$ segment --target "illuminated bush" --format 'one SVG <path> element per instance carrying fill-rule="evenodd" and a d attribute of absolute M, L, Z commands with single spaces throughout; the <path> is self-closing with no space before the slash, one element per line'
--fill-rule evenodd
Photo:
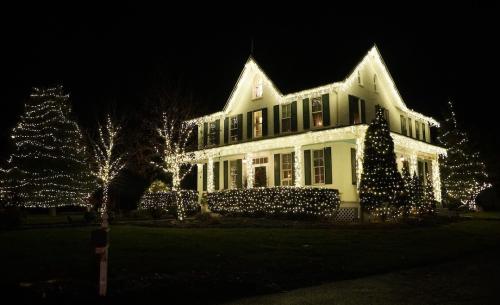
<path fill-rule="evenodd" d="M 198 193 L 193 190 L 182 190 L 175 192 L 176 191 L 158 192 L 146 192 L 142 197 L 139 205 L 139 209 L 156 210 L 162 210 L 172 214 L 177 215 L 177 208 L 176 193 L 179 195 L 186 214 L 191 214 L 198 210 L 199 210 L 198 197 Z"/>
<path fill-rule="evenodd" d="M 210 211 L 226 215 L 263 216 L 304 216 L 331 217 L 335 215 L 338 210 L 340 202 L 339 197 L 338 190 L 332 189 L 305 187 L 273 187 L 271 188 L 234 189 L 208 193 L 207 200 Z"/>

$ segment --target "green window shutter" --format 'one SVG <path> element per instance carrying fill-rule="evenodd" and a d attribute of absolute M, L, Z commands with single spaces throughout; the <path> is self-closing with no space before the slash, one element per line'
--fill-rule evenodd
<path fill-rule="evenodd" d="M 241 141 L 243 140 L 243 114 L 238 114 L 237 121 L 238 119 L 238 140 Z"/>
<path fill-rule="evenodd" d="M 358 99 L 354 96 L 350 95 L 348 96 L 349 104 L 349 124 L 352 125 L 353 125 L 355 120 L 354 121 L 355 114 L 357 111 L 357 105 Z"/>
<path fill-rule="evenodd" d="M 274 105 L 273 108 L 274 127 L 274 135 L 278 135 L 280 131 L 280 127 L 279 110 L 279 105 Z"/>
<path fill-rule="evenodd" d="M 216 135 L 215 144 L 218 145 L 220 144 L 220 119 L 218 119 L 215 121 L 216 131 Z"/>
<path fill-rule="evenodd" d="M 332 184 L 332 164 L 331 147 L 325 147 L 324 150 L 324 155 L 325 175 L 325 184 Z"/>
<path fill-rule="evenodd" d="M 206 146 L 207 146 L 208 134 L 208 123 L 206 122 L 204 123 L 203 136 L 203 145 Z"/>
<path fill-rule="evenodd" d="M 292 154 L 292 185 L 295 185 L 295 152 L 290 153 Z"/>
<path fill-rule="evenodd" d="M 229 139 L 229 118 L 226 117 L 224 120 L 224 144 L 227 144 Z"/>
<path fill-rule="evenodd" d="M 202 181 L 203 186 L 202 187 L 203 191 L 207 191 L 207 165 L 205 162 L 203 165 L 203 183 Z"/>
<path fill-rule="evenodd" d="M 304 150 L 304 172 L 305 176 L 304 177 L 305 185 L 311 185 L 311 151 L 309 150 Z"/>
<path fill-rule="evenodd" d="M 361 122 L 363 123 L 367 123 L 365 111 L 365 100 L 361 99 L 360 101 L 361 109 Z"/>
<path fill-rule="evenodd" d="M 224 160 L 226 161 L 223 161 L 223 180 L 224 178 L 223 185 L 224 189 L 228 189 L 228 178 L 229 164 L 228 160 Z"/>
<path fill-rule="evenodd" d="M 305 130 L 310 128 L 310 123 L 309 104 L 309 99 L 307 98 L 305 99 L 303 99 L 303 129 Z"/>
<path fill-rule="evenodd" d="M 247 140 L 252 139 L 253 127 L 253 113 L 251 112 L 247 112 Z"/>
<path fill-rule="evenodd" d="M 242 159 L 238 159 L 237 162 L 237 188 L 241 189 L 243 184 L 242 167 Z"/>
<path fill-rule="evenodd" d="M 329 98 L 329 94 L 324 94 L 322 95 L 323 119 L 323 126 L 329 126 L 330 124 L 330 115 Z"/>
<path fill-rule="evenodd" d="M 293 101 L 291 104 L 291 131 L 297 131 L 297 101 Z"/>
<path fill-rule="evenodd" d="M 262 127 L 262 131 L 263 137 L 267 136 L 268 134 L 268 123 L 267 108 L 263 108 L 262 111 L 262 121 L 263 119 Z"/>
<path fill-rule="evenodd" d="M 274 184 L 275 186 L 279 186 L 281 185 L 280 176 L 281 172 L 280 165 L 280 159 L 281 155 L 279 154 L 274 154 Z"/>
<path fill-rule="evenodd" d="M 215 190 L 219 190 L 220 186 L 220 176 L 219 172 L 220 166 L 220 162 L 214 162 L 213 174 L 214 176 L 214 188 Z"/>

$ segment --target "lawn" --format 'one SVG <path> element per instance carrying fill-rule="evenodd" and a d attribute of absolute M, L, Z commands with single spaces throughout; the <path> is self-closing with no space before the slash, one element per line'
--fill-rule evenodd
<path fill-rule="evenodd" d="M 147 303 L 200 304 L 215 304 L 266 293 L 273 293 L 335 281 L 352 279 L 410 268 L 428 266 L 500 250 L 500 221 L 466 220 L 457 222 L 431 226 L 351 225 L 328 228 L 209 228 L 174 228 L 121 225 L 112 226 L 110 256 L 110 298 L 118 302 L 135 300 Z M 92 295 L 93 269 L 89 239 L 91 227 L 68 227 L 7 231 L 0 232 L 2 271 L 0 282 L 3 293 L 20 294 L 26 299 L 43 295 L 86 300 Z"/>

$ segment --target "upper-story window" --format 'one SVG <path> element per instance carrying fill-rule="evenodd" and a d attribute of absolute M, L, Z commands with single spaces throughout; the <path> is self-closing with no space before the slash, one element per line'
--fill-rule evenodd
<path fill-rule="evenodd" d="M 218 137 L 217 127 L 215 122 L 210 122 L 208 125 L 208 138 L 207 136 L 208 145 L 213 145 L 217 144 L 217 135 Z"/>
<path fill-rule="evenodd" d="M 373 84 L 374 92 L 377 92 L 377 76 L 378 75 L 374 74 L 373 79 Z"/>
<path fill-rule="evenodd" d="M 262 137 L 263 129 L 263 121 L 262 110 L 258 110 L 253 113 L 253 137 L 255 138 Z"/>
<path fill-rule="evenodd" d="M 365 106 L 365 102 L 364 100 L 352 95 L 349 95 L 349 122 L 351 125 L 356 124 L 366 123 Z"/>
<path fill-rule="evenodd" d="M 238 140 L 238 128 L 240 123 L 238 121 L 238 116 L 235 116 L 230 118 L 230 141 L 233 142 L 237 142 Z"/>
<path fill-rule="evenodd" d="M 262 97 L 263 95 L 263 82 L 262 77 L 258 76 L 257 75 L 254 79 L 253 86 L 252 95 L 252 99 L 258 99 Z"/>
<path fill-rule="evenodd" d="M 363 86 L 363 81 L 362 77 L 361 72 L 359 69 L 357 72 L 357 81 L 360 86 Z"/>
<path fill-rule="evenodd" d="M 412 120 L 411 118 L 408 118 L 408 126 L 409 136 L 412 137 L 413 137 L 413 133 Z"/>
<path fill-rule="evenodd" d="M 321 97 L 315 97 L 317 98 L 312 98 L 312 111 L 313 127 L 322 127 L 323 125 L 323 110 Z"/>
<path fill-rule="evenodd" d="M 426 126 L 424 122 L 423 121 L 421 126 L 422 130 L 422 140 L 425 141 L 426 141 Z"/>
<path fill-rule="evenodd" d="M 402 115 L 400 116 L 401 122 L 401 134 L 405 135 L 409 135 L 407 133 L 407 119 Z"/>
<path fill-rule="evenodd" d="M 282 132 L 290 132 L 291 130 L 291 121 L 292 117 L 291 112 L 291 104 L 285 104 L 287 105 L 282 105 L 282 119 L 281 124 Z"/>
<path fill-rule="evenodd" d="M 383 115 L 386 121 L 389 128 L 390 130 L 390 121 L 389 110 L 379 105 L 376 105 L 375 108 L 375 113 L 377 113 L 378 109 L 382 109 Z"/>

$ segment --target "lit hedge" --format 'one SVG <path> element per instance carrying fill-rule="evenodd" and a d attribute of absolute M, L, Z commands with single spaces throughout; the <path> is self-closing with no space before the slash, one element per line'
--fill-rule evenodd
<path fill-rule="evenodd" d="M 191 214 L 199 209 L 198 196 L 198 192 L 193 190 L 181 190 L 176 192 L 175 191 L 157 192 L 146 192 L 142 197 L 139 205 L 139 209 L 159 209 L 167 211 L 174 211 L 178 214 L 177 208 L 176 193 L 180 195 L 180 197 L 183 207 L 184 212 L 177 216 L 182 219 L 187 214 Z"/>
<path fill-rule="evenodd" d="M 268 188 L 236 189 L 226 190 L 209 193 L 207 194 L 207 204 L 211 211 L 225 215 L 264 216 L 312 216 L 331 217 L 335 215 L 339 208 L 340 202 L 338 190 L 333 189 L 306 187 L 272 187 Z"/>

